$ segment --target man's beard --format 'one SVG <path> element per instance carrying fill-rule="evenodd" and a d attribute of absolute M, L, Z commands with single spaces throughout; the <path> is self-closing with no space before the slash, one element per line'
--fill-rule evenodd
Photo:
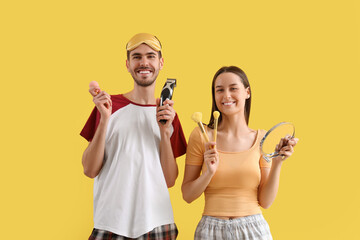
<path fill-rule="evenodd" d="M 158 75 L 158 70 L 157 73 L 154 69 L 148 68 L 137 68 L 139 69 L 135 69 L 135 71 L 131 74 L 136 84 L 142 87 L 147 87 L 153 84 L 155 81 Z M 151 70 L 151 71 L 153 74 L 153 78 L 151 79 L 141 79 L 137 78 L 136 73 L 140 70 Z"/>
<path fill-rule="evenodd" d="M 147 80 L 142 80 L 136 79 L 133 75 L 133 78 L 136 84 L 142 87 L 147 87 L 151 85 L 155 82 L 156 78 L 155 76 L 153 79 Z"/>

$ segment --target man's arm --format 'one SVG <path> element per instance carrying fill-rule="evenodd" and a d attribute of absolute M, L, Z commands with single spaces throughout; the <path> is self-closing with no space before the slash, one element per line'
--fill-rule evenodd
<path fill-rule="evenodd" d="M 169 188 L 175 185 L 175 182 L 178 176 L 178 167 L 173 152 L 170 139 L 171 137 L 171 127 L 175 116 L 175 112 L 173 108 L 174 101 L 168 100 L 164 101 L 164 106 L 159 106 L 160 99 L 157 99 L 157 121 L 159 125 L 161 138 L 160 145 L 160 160 L 163 172 L 168 188 Z M 167 120 L 165 124 L 158 122 L 162 119 Z"/>
<path fill-rule="evenodd" d="M 102 167 L 105 148 L 105 138 L 108 121 L 104 120 L 100 120 L 100 122 L 97 129 L 95 134 L 94 137 L 85 150 L 82 157 L 82 163 L 84 170 L 84 174 L 89 177 L 91 178 L 95 178 L 98 174 L 100 171 Z"/>
<path fill-rule="evenodd" d="M 99 173 L 102 167 L 103 163 L 104 154 L 105 148 L 105 143 L 106 131 L 108 123 L 112 110 L 112 103 L 110 97 L 107 93 L 102 91 L 97 95 L 92 98 L 101 116 L 100 121 L 93 138 L 84 152 L 82 158 L 82 163 L 84 170 L 85 175 L 91 178 L 95 178 Z"/>

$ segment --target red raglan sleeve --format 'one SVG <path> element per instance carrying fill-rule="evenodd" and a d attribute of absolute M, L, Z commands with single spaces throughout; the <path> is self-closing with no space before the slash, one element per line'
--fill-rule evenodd
<path fill-rule="evenodd" d="M 185 154 L 186 152 L 187 145 L 186 141 L 182 128 L 178 115 L 176 114 L 172 124 L 174 130 L 172 135 L 171 138 L 170 137 L 173 153 L 175 158 L 179 157 Z"/>
<path fill-rule="evenodd" d="M 95 106 L 89 117 L 87 121 L 80 134 L 83 137 L 88 141 L 90 142 L 93 138 L 95 134 L 96 130 L 100 120 L 100 114 L 97 109 Z"/>

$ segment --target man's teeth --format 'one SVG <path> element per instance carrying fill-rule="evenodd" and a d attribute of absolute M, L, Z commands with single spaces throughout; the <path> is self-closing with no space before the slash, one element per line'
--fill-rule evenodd
<path fill-rule="evenodd" d="M 139 71 L 140 74 L 146 74 L 150 73 L 150 71 Z"/>

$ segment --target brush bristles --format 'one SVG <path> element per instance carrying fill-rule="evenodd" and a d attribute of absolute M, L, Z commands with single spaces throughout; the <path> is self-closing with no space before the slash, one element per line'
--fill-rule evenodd
<path fill-rule="evenodd" d="M 202 122 L 202 113 L 200 112 L 197 112 L 193 113 L 193 114 L 191 118 L 193 119 L 191 120 L 193 120 L 197 123 Z"/>
<path fill-rule="evenodd" d="M 209 142 L 209 139 L 202 123 L 202 113 L 200 112 L 195 112 L 192 116 L 191 118 L 197 123 L 204 137 L 206 142 Z"/>
<path fill-rule="evenodd" d="M 214 111 L 213 113 L 213 117 L 216 119 L 218 119 L 220 115 L 221 114 L 217 111 Z"/>

